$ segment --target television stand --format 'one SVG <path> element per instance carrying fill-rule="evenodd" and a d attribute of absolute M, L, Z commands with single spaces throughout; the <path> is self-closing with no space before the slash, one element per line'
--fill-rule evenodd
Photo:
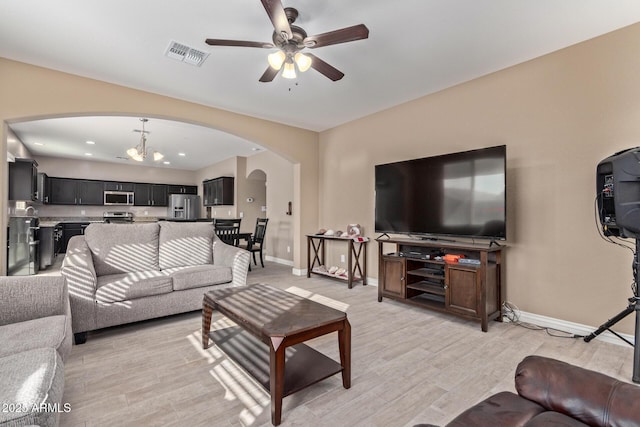
<path fill-rule="evenodd" d="M 425 241 L 406 238 L 377 239 L 379 268 L 378 281 L 378 301 L 382 303 L 383 297 L 480 322 L 482 331 L 487 332 L 489 320 L 502 320 L 503 277 L 501 272 L 503 265 L 502 253 L 504 246 L 489 246 L 455 242 Z M 447 254 L 459 254 L 468 259 L 478 260 L 476 264 L 446 263 L 440 258 Z"/>
<path fill-rule="evenodd" d="M 425 236 L 422 236 L 418 237 L 418 240 L 429 241 L 437 241 L 446 242 L 455 243 L 456 241 L 452 239 L 443 238 L 439 237 Z"/>

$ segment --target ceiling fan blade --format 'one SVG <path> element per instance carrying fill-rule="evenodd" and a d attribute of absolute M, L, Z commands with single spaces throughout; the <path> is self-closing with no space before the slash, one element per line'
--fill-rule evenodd
<path fill-rule="evenodd" d="M 333 81 L 341 80 L 344 76 L 344 73 L 343 73 L 311 53 L 304 53 L 313 60 L 310 66 Z"/>
<path fill-rule="evenodd" d="M 259 80 L 261 82 L 271 82 L 275 78 L 279 71 L 269 66 L 265 71 Z"/>
<path fill-rule="evenodd" d="M 287 40 L 291 39 L 293 35 L 283 6 L 280 0 L 261 0 L 262 3 L 272 23 L 277 34 L 282 35 L 284 34 L 283 38 Z"/>
<path fill-rule="evenodd" d="M 363 24 L 353 26 L 316 35 L 306 37 L 303 41 L 304 45 L 309 48 L 314 48 L 364 39 L 368 38 L 369 32 L 368 28 Z"/>
<path fill-rule="evenodd" d="M 275 46 L 271 43 L 265 42 L 243 41 L 235 40 L 213 39 L 205 39 L 206 44 L 213 46 L 225 46 L 244 47 L 267 48 L 272 48 Z"/>

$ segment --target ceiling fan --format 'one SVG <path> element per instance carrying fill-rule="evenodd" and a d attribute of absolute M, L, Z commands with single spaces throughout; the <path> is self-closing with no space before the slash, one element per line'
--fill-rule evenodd
<path fill-rule="evenodd" d="M 217 46 L 251 47 L 269 49 L 277 47 L 278 51 L 268 55 L 269 66 L 259 80 L 261 82 L 271 82 L 282 68 L 283 78 L 296 78 L 296 69 L 302 72 L 312 68 L 334 81 L 340 80 L 345 74 L 311 53 L 301 53 L 303 49 L 307 48 L 311 49 L 368 38 L 369 29 L 363 24 L 344 28 L 316 35 L 308 36 L 305 30 L 293 24 L 298 16 L 298 10 L 290 7 L 284 8 L 280 0 L 260 0 L 264 7 L 275 29 L 272 37 L 273 43 L 248 41 L 216 39 L 205 39 L 208 45 Z"/>

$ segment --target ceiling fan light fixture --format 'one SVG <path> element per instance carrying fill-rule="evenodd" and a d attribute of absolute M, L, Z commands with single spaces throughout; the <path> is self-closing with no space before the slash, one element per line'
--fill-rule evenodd
<path fill-rule="evenodd" d="M 294 58 L 295 62 L 297 65 L 300 72 L 304 72 L 308 70 L 311 66 L 312 60 L 311 58 L 299 52 L 297 53 L 296 53 Z"/>
<path fill-rule="evenodd" d="M 272 68 L 276 70 L 280 70 L 286 58 L 286 57 L 285 53 L 281 50 L 277 50 L 279 51 L 272 53 L 268 55 L 268 60 L 269 64 Z"/>
<path fill-rule="evenodd" d="M 294 79 L 296 78 L 295 65 L 292 61 L 289 62 L 289 61 L 284 64 L 284 68 L 282 73 L 282 77 L 285 78 L 290 79 Z"/>

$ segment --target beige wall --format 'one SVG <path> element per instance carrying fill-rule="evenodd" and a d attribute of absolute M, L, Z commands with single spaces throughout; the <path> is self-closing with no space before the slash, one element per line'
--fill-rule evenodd
<path fill-rule="evenodd" d="M 6 152 L 7 145 L 8 123 L 47 117 L 106 114 L 123 114 L 179 120 L 210 127 L 228 132 L 256 143 L 283 156 L 297 166 L 299 180 L 295 200 L 301 207 L 302 214 L 294 226 L 294 238 L 295 242 L 294 263 L 300 267 L 305 259 L 305 242 L 304 231 L 316 227 L 318 211 L 317 207 L 318 141 L 317 133 L 222 110 L 64 73 L 0 58 L 0 121 L 3 125 L 0 150 Z M 5 162 L 0 162 L 0 176 L 4 184 L 0 188 L 0 224 L 7 224 L 7 167 Z M 5 253 L 0 253 L 0 274 L 5 272 Z M 0 227 L 0 241 L 6 241 L 6 227 Z"/>
<path fill-rule="evenodd" d="M 506 252 L 506 297 L 523 311 L 587 325 L 599 325 L 626 307 L 632 279 L 630 251 L 605 242 L 599 238 L 594 217 L 595 169 L 599 161 L 619 150 L 640 145 L 640 25 L 636 25 L 569 48 L 323 132 L 320 139 L 320 224 L 333 227 L 352 222 L 361 222 L 367 235 L 374 238 L 374 164 L 503 144 L 507 145 L 508 248 Z M 375 241 L 369 245 L 369 276 L 377 276 L 377 247 Z M 633 333 L 631 316 L 615 328 L 624 333 Z"/>
<path fill-rule="evenodd" d="M 238 202 L 239 216 L 243 216 L 243 230 L 254 233 L 255 229 L 256 219 L 266 217 L 266 213 L 261 210 L 262 207 L 266 207 L 266 176 L 264 172 L 260 171 L 254 171 L 250 175 L 245 166 L 245 175 L 246 173 L 245 185 L 243 193 L 238 195 Z M 252 202 L 247 202 L 248 197 L 254 200 Z M 269 245 L 265 244 L 265 248 Z"/>
<path fill-rule="evenodd" d="M 286 215 L 288 202 L 294 200 L 294 165 L 274 153 L 265 152 L 247 158 L 247 171 L 249 175 L 254 171 L 263 171 L 266 176 L 266 201 L 267 211 L 263 216 L 269 218 L 266 237 L 265 254 L 281 261 L 292 262 L 293 258 L 294 245 L 298 244 L 298 240 L 294 241 L 294 225 L 300 217 L 300 212 L 293 208 L 293 215 Z M 308 233 L 313 227 L 304 228 L 304 233 Z M 260 203 L 257 198 L 254 204 Z M 305 264 L 302 268 L 306 268 L 306 257 Z M 304 244 L 306 249 L 306 240 Z"/>

